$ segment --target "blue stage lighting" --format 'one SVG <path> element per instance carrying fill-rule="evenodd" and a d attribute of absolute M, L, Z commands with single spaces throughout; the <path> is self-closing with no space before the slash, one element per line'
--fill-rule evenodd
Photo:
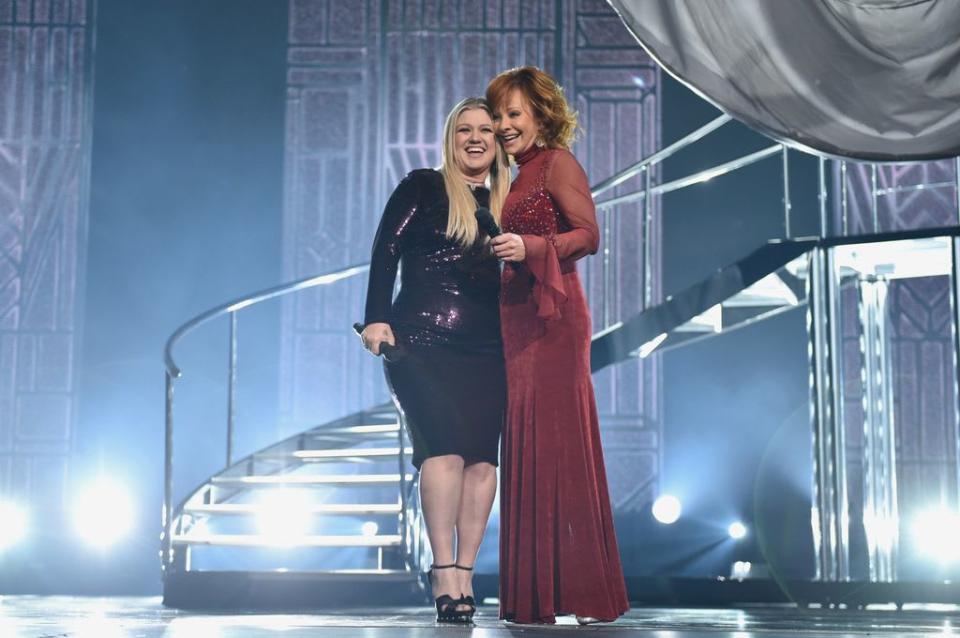
<path fill-rule="evenodd" d="M 96 547 L 105 548 L 114 544 L 129 534 L 133 526 L 134 512 L 130 496 L 126 488 L 121 484 L 102 479 L 90 485 L 80 493 L 76 501 L 74 511 L 74 520 L 76 531 L 87 543 Z"/>
<path fill-rule="evenodd" d="M 652 512 L 655 519 L 660 523 L 669 525 L 674 523 L 680 518 L 682 511 L 682 506 L 680 500 L 671 495 L 661 495 L 653 504 Z"/>
<path fill-rule="evenodd" d="M 730 537 L 736 540 L 739 540 L 743 538 L 747 535 L 748 531 L 747 527 L 740 521 L 735 522 L 730 524 L 728 528 L 728 532 Z"/>
<path fill-rule="evenodd" d="M 0 502 L 0 553 L 22 541 L 26 537 L 29 525 L 28 516 L 26 510 L 15 503 L 9 502 Z"/>
<path fill-rule="evenodd" d="M 945 507 L 938 507 L 924 512 L 917 517 L 913 526 L 913 535 L 916 546 L 920 553 L 929 559 L 942 564 L 949 564 L 960 558 L 960 513 Z"/>
<path fill-rule="evenodd" d="M 257 526 L 263 542 L 275 546 L 286 547 L 299 545 L 310 532 L 312 520 L 311 510 L 313 503 L 309 493 L 301 489 L 277 489 L 264 496 L 259 506 L 257 516 Z"/>

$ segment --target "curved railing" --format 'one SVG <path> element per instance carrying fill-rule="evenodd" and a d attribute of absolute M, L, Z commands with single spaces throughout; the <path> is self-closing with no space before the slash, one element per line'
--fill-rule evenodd
<path fill-rule="evenodd" d="M 228 316 L 230 321 L 228 373 L 226 467 L 232 464 L 233 435 L 235 418 L 237 365 L 237 312 L 274 298 L 300 291 L 331 284 L 369 271 L 369 264 L 358 264 L 337 270 L 271 287 L 217 306 L 189 320 L 176 329 L 167 340 L 164 350 L 165 374 L 165 442 L 164 477 L 164 498 L 162 514 L 163 531 L 161 557 L 165 572 L 172 559 L 171 548 L 173 513 L 173 427 L 174 381 L 183 374 L 173 358 L 173 350 L 178 341 L 199 326 L 221 317 Z"/>

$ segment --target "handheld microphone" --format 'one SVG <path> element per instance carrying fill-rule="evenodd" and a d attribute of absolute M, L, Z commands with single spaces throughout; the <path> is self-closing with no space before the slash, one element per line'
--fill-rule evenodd
<path fill-rule="evenodd" d="M 501 234 L 501 230 L 490 211 L 487 207 L 478 207 L 475 214 L 479 228 L 486 232 L 491 239 Z"/>
<path fill-rule="evenodd" d="M 381 342 L 380 347 L 380 353 L 388 362 L 397 362 L 406 355 L 405 351 L 401 346 L 397 345 L 395 346 L 385 342 Z M 353 328 L 358 335 L 362 334 L 365 327 L 362 323 L 357 322 L 353 324 Z"/>

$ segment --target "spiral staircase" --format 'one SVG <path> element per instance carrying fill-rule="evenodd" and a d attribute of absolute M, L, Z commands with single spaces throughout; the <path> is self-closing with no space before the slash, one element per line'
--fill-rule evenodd
<path fill-rule="evenodd" d="M 230 456 L 236 383 L 237 313 L 255 304 L 364 274 L 368 265 L 358 265 L 261 291 L 212 309 L 182 325 L 168 340 L 166 351 L 166 406 L 165 485 L 161 555 L 164 580 L 164 604 L 180 608 L 314 608 L 361 604 L 408 604 L 426 601 L 422 572 L 431 561 L 419 508 L 417 474 L 410 463 L 411 445 L 395 407 L 383 405 L 305 430 L 235 462 Z M 892 267 L 884 261 L 837 257 L 837 247 L 886 242 L 885 256 L 929 265 L 911 269 L 913 274 L 952 274 L 956 290 L 956 265 L 960 257 L 960 228 L 861 237 L 789 239 L 772 241 L 694 285 L 594 334 L 591 365 L 594 372 L 629 359 L 647 356 L 734 330 L 805 304 L 808 308 L 814 401 L 826 401 L 823 376 L 829 373 L 831 334 L 825 332 L 838 289 L 858 278 L 889 275 Z M 177 342 L 198 325 L 223 317 L 230 321 L 230 365 L 228 375 L 228 464 L 173 506 L 174 386 L 180 374 L 172 353 Z M 692 185 L 786 151 L 780 144 L 768 149 L 666 184 L 653 185 L 648 178 L 644 190 L 599 202 L 598 209 L 638 199 L 648 204 L 654 196 Z M 648 176 L 657 164 L 730 120 L 726 115 L 592 188 L 595 199 L 635 175 Z M 946 250 L 954 265 L 925 261 L 921 257 L 933 248 Z M 344 318 L 345 332 L 352 318 Z"/>

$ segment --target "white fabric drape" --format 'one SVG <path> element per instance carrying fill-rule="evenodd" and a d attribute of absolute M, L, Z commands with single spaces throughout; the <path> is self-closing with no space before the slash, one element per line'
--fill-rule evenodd
<path fill-rule="evenodd" d="M 673 75 L 731 115 L 766 134 L 792 145 L 832 155 L 878 161 L 938 159 L 960 155 L 960 0 L 609 0 L 628 28 L 655 59 Z"/>

